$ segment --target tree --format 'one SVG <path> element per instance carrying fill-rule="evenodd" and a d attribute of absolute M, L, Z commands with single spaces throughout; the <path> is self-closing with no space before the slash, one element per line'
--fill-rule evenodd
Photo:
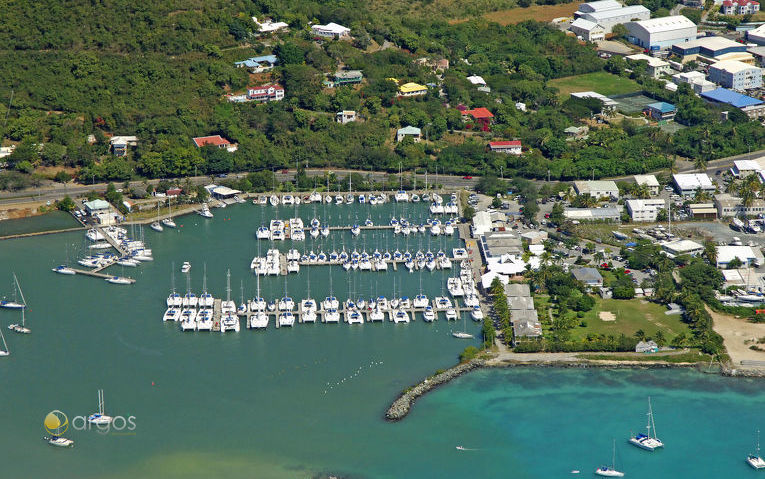
<path fill-rule="evenodd" d="M 638 340 L 640 341 L 644 341 L 646 338 L 646 334 L 641 328 L 634 333 L 634 337 Z"/>
<path fill-rule="evenodd" d="M 54 178 L 55 181 L 63 184 L 69 182 L 72 178 L 70 174 L 65 171 L 61 171 L 57 172 Z"/>
<path fill-rule="evenodd" d="M 564 207 L 560 202 L 556 202 L 553 206 L 549 218 L 549 220 L 554 223 L 560 225 L 564 220 Z"/>
<path fill-rule="evenodd" d="M 463 211 L 463 218 L 467 221 L 472 221 L 473 218 L 476 212 L 474 208 L 471 206 L 466 206 Z"/>
<path fill-rule="evenodd" d="M 742 262 L 738 257 L 734 257 L 733 259 L 729 261 L 727 265 L 727 269 L 737 269 L 741 267 L 743 263 Z"/>
<path fill-rule="evenodd" d="M 502 205 L 502 199 L 499 197 L 495 196 L 492 201 L 491 206 L 494 208 L 500 208 Z"/>
<path fill-rule="evenodd" d="M 622 24 L 617 24 L 612 27 L 612 33 L 614 38 L 626 38 L 628 34 L 628 31 L 626 27 Z"/>
<path fill-rule="evenodd" d="M 72 198 L 67 195 L 61 200 L 56 202 L 56 206 L 59 210 L 69 212 L 75 209 L 76 205 Z"/>
<path fill-rule="evenodd" d="M 655 333 L 654 338 L 653 338 L 657 345 L 661 347 L 665 345 L 666 343 L 666 339 L 663 332 L 660 330 Z"/>
<path fill-rule="evenodd" d="M 282 65 L 295 65 L 304 63 L 305 54 L 305 50 L 292 41 L 286 41 L 276 46 L 274 52 Z"/>

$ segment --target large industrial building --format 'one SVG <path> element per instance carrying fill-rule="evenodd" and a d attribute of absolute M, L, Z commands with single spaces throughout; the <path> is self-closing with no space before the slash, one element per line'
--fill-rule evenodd
<path fill-rule="evenodd" d="M 651 50 L 661 50 L 669 48 L 676 44 L 690 42 L 696 39 L 697 33 L 697 25 L 684 16 L 679 15 L 636 21 L 631 21 L 624 24 L 628 31 L 628 37 L 629 41 L 646 49 Z"/>
<path fill-rule="evenodd" d="M 718 61 L 709 67 L 709 80 L 722 86 L 723 87 L 738 91 L 743 91 L 761 87 L 763 83 L 762 80 L 762 69 L 758 67 L 734 60 Z"/>
<path fill-rule="evenodd" d="M 599 25 L 604 29 L 605 33 L 610 33 L 614 25 L 623 24 L 636 20 L 646 20 L 650 18 L 650 11 L 642 5 L 622 6 L 615 2 L 592 2 L 591 4 L 583 4 L 575 15 L 578 18 L 582 18 Z M 584 5 L 592 6 L 598 4 L 607 4 L 605 8 L 601 8 L 605 5 L 597 5 L 594 11 L 588 12 L 581 10 Z M 614 9 L 614 4 L 620 5 Z"/>
<path fill-rule="evenodd" d="M 717 61 L 728 60 L 736 60 L 751 63 L 754 61 L 754 57 L 747 51 L 747 45 L 722 37 L 714 36 L 709 36 L 683 43 L 676 44 L 672 46 L 672 53 L 681 57 L 683 63 L 691 61 L 701 61 L 707 63 L 713 63 Z"/>
<path fill-rule="evenodd" d="M 737 108 L 745 114 L 751 119 L 755 119 L 765 117 L 765 102 L 759 99 L 755 98 L 724 88 L 717 88 L 717 89 L 700 93 L 700 96 L 705 100 L 713 104 L 728 105 Z"/>

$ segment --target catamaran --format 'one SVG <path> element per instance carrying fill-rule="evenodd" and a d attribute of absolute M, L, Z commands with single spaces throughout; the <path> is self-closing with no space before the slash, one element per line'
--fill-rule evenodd
<path fill-rule="evenodd" d="M 113 419 L 112 417 L 105 414 L 104 398 L 104 394 L 102 389 L 98 389 L 98 412 L 91 415 L 87 419 L 90 424 L 99 425 L 107 425 L 111 423 Z"/>
<path fill-rule="evenodd" d="M 760 457 L 759 430 L 758 428 L 757 432 L 756 453 L 748 455 L 746 460 L 749 465 L 753 468 L 757 470 L 765 468 L 765 461 Z"/>
<path fill-rule="evenodd" d="M 607 477 L 623 477 L 625 473 L 618 471 L 615 467 L 615 441 L 614 439 L 612 455 L 612 460 L 610 465 L 600 466 L 595 470 L 595 474 L 600 476 Z"/>
<path fill-rule="evenodd" d="M 16 275 L 14 272 L 13 276 L 14 280 L 14 300 L 0 300 L 0 307 L 10 309 L 24 309 L 26 305 L 23 300 L 23 294 L 22 297 L 22 302 L 18 302 L 17 294 L 20 289 Z"/>
<path fill-rule="evenodd" d="M 649 396 L 648 401 L 648 410 L 647 417 L 646 434 L 640 433 L 628 439 L 630 443 L 636 446 L 649 451 L 653 451 L 656 449 L 664 446 L 661 440 L 656 437 L 655 425 L 652 410 L 651 401 Z"/>

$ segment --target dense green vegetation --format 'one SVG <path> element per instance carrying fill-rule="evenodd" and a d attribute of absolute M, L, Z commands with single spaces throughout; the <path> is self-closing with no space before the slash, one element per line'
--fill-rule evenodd
<path fill-rule="evenodd" d="M 18 145 L 7 166 L 23 174 L 0 173 L 0 187 L 17 188 L 40 180 L 29 175 L 39 166 L 67 167 L 83 181 L 173 177 L 289 167 L 294 165 L 389 170 L 418 168 L 454 174 L 504 173 L 506 177 L 566 179 L 636 174 L 670 166 L 674 154 L 711 159 L 765 145 L 765 128 L 732 112 L 730 121 L 720 122 L 718 113 L 684 88 L 669 93 L 634 66 L 629 74 L 623 58 L 601 60 L 592 48 L 545 24 L 529 22 L 504 27 L 478 18 L 452 25 L 446 18 L 466 18 L 515 5 L 515 1 L 469 3 L 338 0 L 326 3 L 292 0 L 286 2 L 201 0 L 140 3 L 115 0 L 94 3 L 76 0 L 65 5 L 15 2 L 5 6 L 0 59 L 6 67 L 0 81 L 0 115 L 9 117 L 1 132 L 3 143 Z M 566 142 L 563 130 L 601 111 L 599 102 L 560 98 L 556 78 L 607 78 L 616 74 L 612 87 L 640 85 L 649 95 L 678 104 L 678 120 L 690 126 L 671 137 L 658 129 L 615 124 L 591 131 L 588 139 Z M 265 105 L 227 103 L 223 95 L 269 79 L 286 87 L 286 100 Z M 253 78 L 232 63 L 253 55 L 275 53 L 282 63 L 269 75 Z M 352 41 L 314 41 L 308 23 L 332 21 L 352 27 Z M 321 82 L 340 67 L 363 70 L 365 79 L 361 85 L 324 89 Z M 219 133 L 240 146 L 236 153 L 194 148 L 190 137 Z M 138 135 L 141 143 L 124 159 L 109 156 L 108 135 Z M 490 108 L 495 120 L 490 132 L 480 131 L 455 106 Z M 291 31 L 267 38 L 256 36 L 251 16 L 289 22 Z M 526 150 L 521 157 L 486 152 L 488 140 L 520 138 Z M 433 85 L 425 97 L 396 99 L 396 84 L 388 78 Z M 395 129 L 408 125 L 422 127 L 425 143 L 393 142 Z M 424 57 L 449 59 L 451 68 L 439 74 L 415 60 Z M 342 125 L 333 122 L 335 112 L 343 109 L 355 109 L 363 121 Z M 480 74 L 491 88 L 491 93 L 480 92 L 465 78 Z M 672 2 L 642 2 L 655 11 L 671 7 Z M 516 102 L 525 103 L 527 111 L 516 109 Z M 409 15 L 396 14 L 406 6 Z"/>

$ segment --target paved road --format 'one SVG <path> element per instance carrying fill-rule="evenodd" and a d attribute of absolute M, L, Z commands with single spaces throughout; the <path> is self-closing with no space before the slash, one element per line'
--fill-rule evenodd
<path fill-rule="evenodd" d="M 23 203 L 34 201 L 43 201 L 60 199 L 67 195 L 74 196 L 83 196 L 92 191 L 101 192 L 106 191 L 107 183 L 83 184 L 70 183 L 65 185 L 52 182 L 38 188 L 30 188 L 14 192 L 0 192 L 0 203 L 5 205 Z M 445 175 L 428 175 L 428 184 L 441 183 L 446 189 L 463 188 L 473 189 L 478 179 L 465 179 L 461 176 Z M 374 172 L 354 170 L 339 170 L 307 169 L 308 176 L 323 176 L 326 171 L 331 171 L 340 176 L 344 176 L 351 172 L 358 173 L 377 182 L 385 181 L 390 174 L 385 172 Z M 208 184 L 223 179 L 206 176 L 198 176 L 189 178 L 193 185 Z M 295 174 L 295 170 L 289 170 L 288 173 L 277 172 L 275 175 L 278 182 L 293 181 Z M 418 174 L 416 177 L 418 185 L 425 185 L 425 174 Z M 248 173 L 229 174 L 226 179 L 244 177 Z M 131 187 L 138 187 L 143 186 L 143 181 L 134 181 L 130 183 Z M 160 180 L 149 180 L 149 184 L 157 185 Z M 122 183 L 116 181 L 114 186 L 121 187 Z M 187 181 L 182 178 L 181 183 Z"/>

